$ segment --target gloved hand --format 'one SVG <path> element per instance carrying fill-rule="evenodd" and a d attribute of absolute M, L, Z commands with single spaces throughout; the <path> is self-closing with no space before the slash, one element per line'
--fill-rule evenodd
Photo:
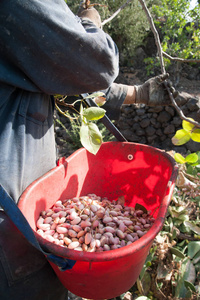
<path fill-rule="evenodd" d="M 93 7 L 88 8 L 84 8 L 84 6 L 81 6 L 79 9 L 78 14 L 77 14 L 80 18 L 84 19 L 82 18 L 87 18 L 91 20 L 98 28 L 101 28 L 102 27 L 101 22 L 101 18 L 97 10 Z"/>
<path fill-rule="evenodd" d="M 152 78 L 148 80 L 143 84 L 138 86 L 135 86 L 135 94 L 136 92 L 135 99 L 135 103 L 141 103 L 145 104 L 149 106 L 155 106 L 170 105 L 171 101 L 169 97 L 169 94 L 165 87 L 163 83 L 169 76 L 169 74 L 163 74 Z M 178 95 L 178 92 L 172 87 L 171 83 L 167 81 L 166 83 L 175 99 Z"/>

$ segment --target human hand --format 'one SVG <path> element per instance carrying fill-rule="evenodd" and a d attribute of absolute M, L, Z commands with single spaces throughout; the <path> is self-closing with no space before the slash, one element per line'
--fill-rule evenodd
<path fill-rule="evenodd" d="M 77 15 L 81 18 L 87 18 L 91 20 L 98 28 L 101 28 L 102 27 L 101 22 L 101 18 L 97 10 L 93 7 L 85 8 L 87 7 L 81 6 L 79 9 L 78 13 Z"/>
<path fill-rule="evenodd" d="M 169 74 L 163 74 L 152 78 L 148 80 L 143 84 L 138 86 L 135 86 L 135 103 L 141 103 L 145 104 L 149 106 L 156 106 L 169 105 L 171 104 L 171 100 L 169 96 L 169 94 L 164 84 L 164 81 L 169 78 Z M 175 99 L 178 95 L 178 92 L 174 89 L 169 81 L 166 81 L 166 84 Z"/>

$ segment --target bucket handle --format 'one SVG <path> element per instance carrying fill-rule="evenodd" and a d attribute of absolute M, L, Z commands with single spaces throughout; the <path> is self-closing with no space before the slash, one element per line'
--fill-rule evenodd
<path fill-rule="evenodd" d="M 14 201 L 4 188 L 0 184 L 0 204 L 3 208 L 6 214 L 12 221 L 19 230 L 32 245 L 46 256 L 48 260 L 52 262 L 58 266 L 61 271 L 72 269 L 74 265 L 76 262 L 75 260 L 67 259 L 47 252 L 43 250 L 37 240 L 33 231 L 25 217 Z"/>

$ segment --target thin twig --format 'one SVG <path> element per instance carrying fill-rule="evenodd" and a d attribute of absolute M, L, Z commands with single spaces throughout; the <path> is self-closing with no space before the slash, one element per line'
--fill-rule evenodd
<path fill-rule="evenodd" d="M 183 240 L 194 241 L 199 241 L 199 237 L 197 237 L 189 235 L 183 233 L 179 233 L 177 236 L 177 239 Z"/>
<path fill-rule="evenodd" d="M 60 105 L 66 107 L 73 109 L 74 109 L 74 105 L 72 104 L 67 103 L 61 100 L 61 101 L 57 99 L 56 98 L 55 102 Z"/>
<path fill-rule="evenodd" d="M 161 72 L 164 74 L 166 73 L 164 63 L 162 52 L 162 49 L 158 32 L 157 31 L 154 23 L 150 13 L 148 9 L 144 0 L 139 0 L 140 4 L 141 4 L 144 11 L 146 15 L 150 25 L 152 31 L 154 35 L 155 41 L 157 48 L 159 56 L 161 68 Z"/>
<path fill-rule="evenodd" d="M 60 109 L 56 101 L 55 102 L 55 106 L 58 111 L 63 115 L 66 117 L 68 117 L 70 119 L 75 119 L 70 116 L 65 112 Z M 79 114 L 79 113 L 73 106 L 74 111 Z"/>
<path fill-rule="evenodd" d="M 183 113 L 183 112 L 179 107 L 176 102 L 168 86 L 166 80 L 164 83 L 165 87 L 168 92 L 170 100 L 171 100 L 172 104 L 176 110 L 181 119 L 186 121 L 194 125 L 196 126 L 194 127 L 200 128 L 200 123 L 199 123 L 196 121 L 186 117 Z"/>
<path fill-rule="evenodd" d="M 127 0 L 126 3 L 123 4 L 112 16 L 102 22 L 102 26 L 103 26 L 107 23 L 109 22 L 117 16 L 121 11 L 123 9 L 133 0 Z"/>
<path fill-rule="evenodd" d="M 200 61 L 200 59 L 185 59 L 177 57 L 173 57 L 166 53 L 167 52 L 162 51 L 163 56 L 165 56 L 165 57 L 170 59 L 172 61 L 176 61 L 188 63 L 192 62 L 195 63 L 199 63 Z"/>

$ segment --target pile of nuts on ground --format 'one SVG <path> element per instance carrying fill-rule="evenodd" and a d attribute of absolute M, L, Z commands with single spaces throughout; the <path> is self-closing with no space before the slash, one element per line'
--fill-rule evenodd
<path fill-rule="evenodd" d="M 155 220 L 148 210 L 142 209 L 136 209 L 133 207 L 124 206 L 124 197 L 119 197 L 118 201 L 110 201 L 106 198 L 102 198 L 94 194 L 88 194 L 87 196 L 75 197 L 64 201 L 58 200 L 52 208 L 42 211 L 38 220 L 37 221 L 37 233 L 47 240 L 58 245 L 79 251 L 99 252 L 117 249 L 130 244 L 142 237 L 151 227 Z"/>

